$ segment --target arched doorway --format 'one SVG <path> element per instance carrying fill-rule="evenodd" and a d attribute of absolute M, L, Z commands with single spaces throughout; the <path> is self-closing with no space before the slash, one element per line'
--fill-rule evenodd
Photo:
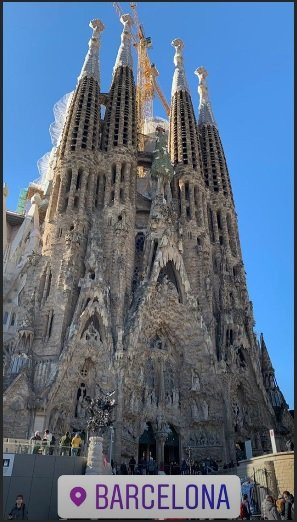
<path fill-rule="evenodd" d="M 169 425 L 169 430 L 168 436 L 165 442 L 164 449 L 164 465 L 170 465 L 170 464 L 175 462 L 175 463 L 179 464 L 179 436 L 175 429 L 172 425 Z"/>
<path fill-rule="evenodd" d="M 143 457 L 146 461 L 148 460 L 151 455 L 155 461 L 156 459 L 156 442 L 155 437 L 152 426 L 150 422 L 148 422 L 147 427 L 143 432 L 139 440 L 138 463 Z"/>

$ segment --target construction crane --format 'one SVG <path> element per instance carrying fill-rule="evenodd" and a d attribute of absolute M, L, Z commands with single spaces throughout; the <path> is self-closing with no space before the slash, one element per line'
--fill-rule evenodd
<path fill-rule="evenodd" d="M 153 117 L 153 99 L 155 94 L 158 95 L 166 113 L 169 117 L 170 112 L 170 108 L 158 84 L 156 79 L 159 74 L 154 64 L 152 64 L 148 55 L 148 50 L 151 46 L 151 38 L 145 36 L 143 27 L 138 16 L 136 3 L 130 3 L 130 6 L 132 14 L 133 24 L 136 30 L 136 34 L 132 33 L 132 38 L 137 49 L 138 60 L 137 61 L 137 85 L 136 92 L 137 114 L 139 137 L 139 148 L 143 151 L 144 143 L 144 130 L 145 122 Z M 114 2 L 113 5 L 120 18 L 124 13 L 119 3 Z"/>

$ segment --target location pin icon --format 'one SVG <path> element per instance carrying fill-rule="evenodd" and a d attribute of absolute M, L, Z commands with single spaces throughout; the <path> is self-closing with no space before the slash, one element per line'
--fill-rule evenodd
<path fill-rule="evenodd" d="M 70 492 L 70 497 L 72 501 L 75 505 L 79 507 L 85 500 L 87 495 L 85 489 L 81 487 L 74 487 Z"/>

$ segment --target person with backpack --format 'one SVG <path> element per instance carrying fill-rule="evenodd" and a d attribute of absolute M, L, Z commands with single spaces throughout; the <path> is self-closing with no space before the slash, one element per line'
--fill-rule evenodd
<path fill-rule="evenodd" d="M 69 434 L 68 430 L 64 436 L 63 435 L 60 441 L 60 455 L 63 456 L 68 456 L 70 455 L 70 451 L 71 441 L 70 432 Z"/>
<path fill-rule="evenodd" d="M 15 506 L 13 507 L 8 515 L 8 519 L 11 520 L 28 520 L 28 514 L 24 501 L 23 495 L 17 495 L 16 500 Z"/>

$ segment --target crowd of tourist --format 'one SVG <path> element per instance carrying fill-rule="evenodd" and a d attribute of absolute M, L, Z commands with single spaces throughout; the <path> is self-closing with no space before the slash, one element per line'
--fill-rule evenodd
<path fill-rule="evenodd" d="M 294 520 L 294 498 L 292 494 L 288 491 L 284 491 L 283 494 L 278 496 L 278 499 L 276 499 L 271 495 L 266 495 L 262 503 L 261 508 L 261 520 Z M 249 520 L 253 518 L 252 512 L 250 506 L 247 494 L 244 494 L 242 498 L 240 509 L 240 519 L 245 520 Z"/>
<path fill-rule="evenodd" d="M 84 430 L 81 432 L 71 433 L 67 431 L 61 438 L 60 440 L 57 440 L 55 436 L 47 429 L 41 437 L 40 431 L 36 431 L 30 440 L 33 454 L 53 455 L 55 453 L 64 456 L 80 456 L 84 448 L 86 441 L 86 434 Z"/>
<path fill-rule="evenodd" d="M 151 455 L 148 460 L 144 456 L 139 460 L 138 465 L 134 457 L 131 457 L 128 464 L 122 462 L 119 466 L 114 460 L 111 460 L 112 471 L 114 475 L 128 475 L 126 474 L 147 475 L 165 474 L 176 475 L 204 475 L 218 471 L 218 465 L 214 460 L 210 459 L 201 462 L 195 461 L 191 464 L 185 460 L 180 463 L 173 461 L 169 464 L 161 464 L 159 467 L 154 459 Z"/>

